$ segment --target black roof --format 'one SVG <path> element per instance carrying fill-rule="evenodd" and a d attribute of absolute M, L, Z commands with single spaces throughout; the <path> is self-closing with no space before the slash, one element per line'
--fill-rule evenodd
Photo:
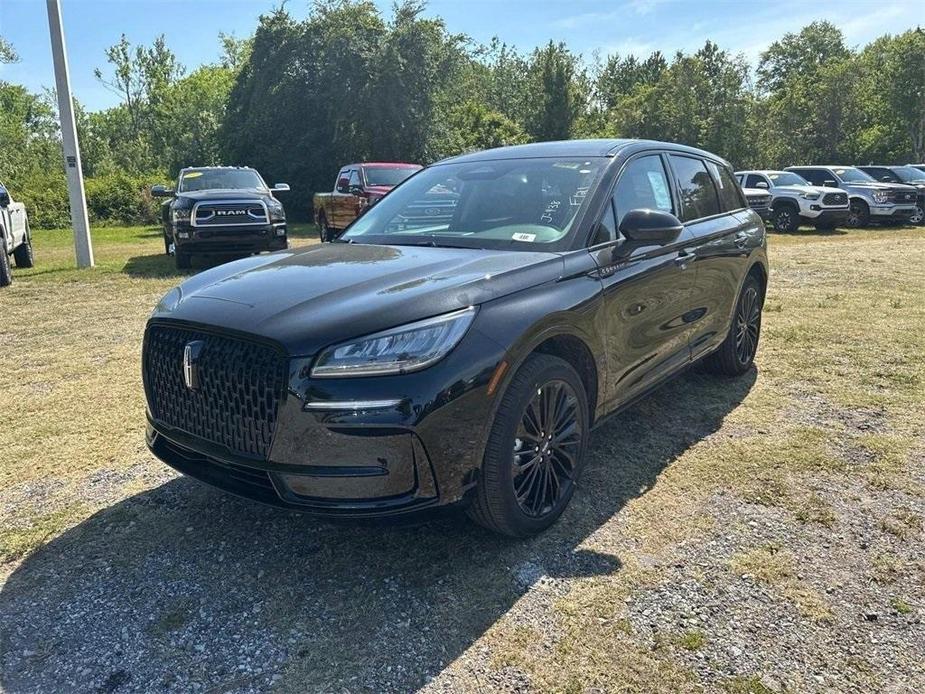
<path fill-rule="evenodd" d="M 649 140 L 631 139 L 578 139 L 542 142 L 496 148 L 460 155 L 443 160 L 437 163 L 461 163 L 493 160 L 550 157 L 600 157 L 615 156 L 619 151 L 629 148 L 634 150 L 656 147 L 676 150 L 722 160 L 718 156 L 705 151 L 679 144 Z"/>

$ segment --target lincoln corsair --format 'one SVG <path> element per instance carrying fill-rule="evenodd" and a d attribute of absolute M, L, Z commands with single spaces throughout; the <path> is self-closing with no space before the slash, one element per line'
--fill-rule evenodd
<path fill-rule="evenodd" d="M 721 375 L 737 377 L 751 368 L 758 342 L 768 272 L 764 224 L 747 203 L 728 163 L 705 151 L 653 141 L 589 140 L 541 143 L 497 149 L 450 158 L 416 172 L 355 221 L 336 242 L 239 260 L 194 275 L 161 299 L 146 326 L 142 369 L 148 409 L 147 443 L 156 456 L 183 473 L 248 499 L 327 516 L 370 517 L 409 513 L 453 504 L 491 530 L 514 536 L 537 534 L 557 520 L 572 496 L 586 459 L 590 432 L 606 418 L 696 362 Z"/>

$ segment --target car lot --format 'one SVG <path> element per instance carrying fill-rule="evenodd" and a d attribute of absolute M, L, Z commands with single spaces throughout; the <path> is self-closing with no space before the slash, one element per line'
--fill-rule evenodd
<path fill-rule="evenodd" d="M 412 527 L 333 526 L 236 500 L 175 475 L 145 452 L 138 356 L 144 320 L 157 298 L 180 279 L 156 229 L 98 229 L 94 239 L 99 267 L 91 273 L 73 270 L 69 232 L 35 232 L 37 264 L 0 295 L 0 340 L 7 354 L 29 355 L 0 371 L 0 687 L 11 692 L 59 689 L 248 691 L 274 684 L 282 691 L 337 690 L 577 690 L 626 686 L 656 691 L 724 689 L 729 691 L 871 689 L 920 690 L 925 680 L 918 666 L 925 658 L 925 571 L 922 520 L 925 468 L 921 411 L 925 404 L 925 230 L 904 228 L 771 236 L 771 282 L 757 371 L 732 387 L 694 372 L 597 430 L 584 483 L 562 520 L 545 535 L 523 543 L 499 539 L 451 517 Z M 293 243 L 313 243 L 316 232 L 295 230 Z"/>

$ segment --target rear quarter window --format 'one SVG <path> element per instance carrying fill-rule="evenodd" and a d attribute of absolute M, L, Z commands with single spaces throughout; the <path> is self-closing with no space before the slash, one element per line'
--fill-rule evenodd
<path fill-rule="evenodd" d="M 690 221 L 715 215 L 720 213 L 719 201 L 716 186 L 703 160 L 691 157 L 671 154 L 670 158 L 671 164 L 677 178 L 678 188 L 682 203 L 681 217 L 682 221 Z"/>

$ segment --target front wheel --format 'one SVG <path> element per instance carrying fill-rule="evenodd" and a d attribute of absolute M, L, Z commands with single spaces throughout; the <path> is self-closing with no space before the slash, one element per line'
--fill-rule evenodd
<path fill-rule="evenodd" d="M 850 204 L 850 209 L 848 218 L 846 222 L 847 227 L 858 228 L 866 227 L 869 223 L 870 213 L 868 205 L 864 202 L 859 200 L 852 200 Z"/>
<path fill-rule="evenodd" d="M 918 203 L 916 207 L 915 211 L 912 216 L 908 220 L 910 224 L 917 225 L 922 225 L 925 220 L 925 207 L 922 203 Z"/>
<path fill-rule="evenodd" d="M 718 349 L 703 361 L 707 369 L 715 373 L 730 376 L 739 376 L 748 371 L 752 366 L 759 342 L 761 326 L 761 315 L 763 300 L 763 291 L 758 279 L 751 275 L 746 280 L 739 295 L 733 320 L 725 339 Z"/>
<path fill-rule="evenodd" d="M 7 254 L 6 247 L 2 235 L 0 235 L 0 287 L 4 287 L 9 286 L 12 282 L 12 274 L 9 257 Z"/>
<path fill-rule="evenodd" d="M 786 233 L 791 233 L 796 231 L 799 226 L 799 213 L 789 204 L 782 204 L 775 208 L 774 207 L 772 219 L 773 225 L 776 231 Z"/>
<path fill-rule="evenodd" d="M 564 360 L 548 355 L 538 354 L 530 357 L 518 371 L 504 393 L 488 438 L 475 500 L 469 510 L 470 517 L 482 526 L 499 533 L 515 537 L 527 537 L 543 531 L 555 522 L 570 501 L 586 456 L 589 432 L 589 409 L 585 388 L 575 369 Z"/>

